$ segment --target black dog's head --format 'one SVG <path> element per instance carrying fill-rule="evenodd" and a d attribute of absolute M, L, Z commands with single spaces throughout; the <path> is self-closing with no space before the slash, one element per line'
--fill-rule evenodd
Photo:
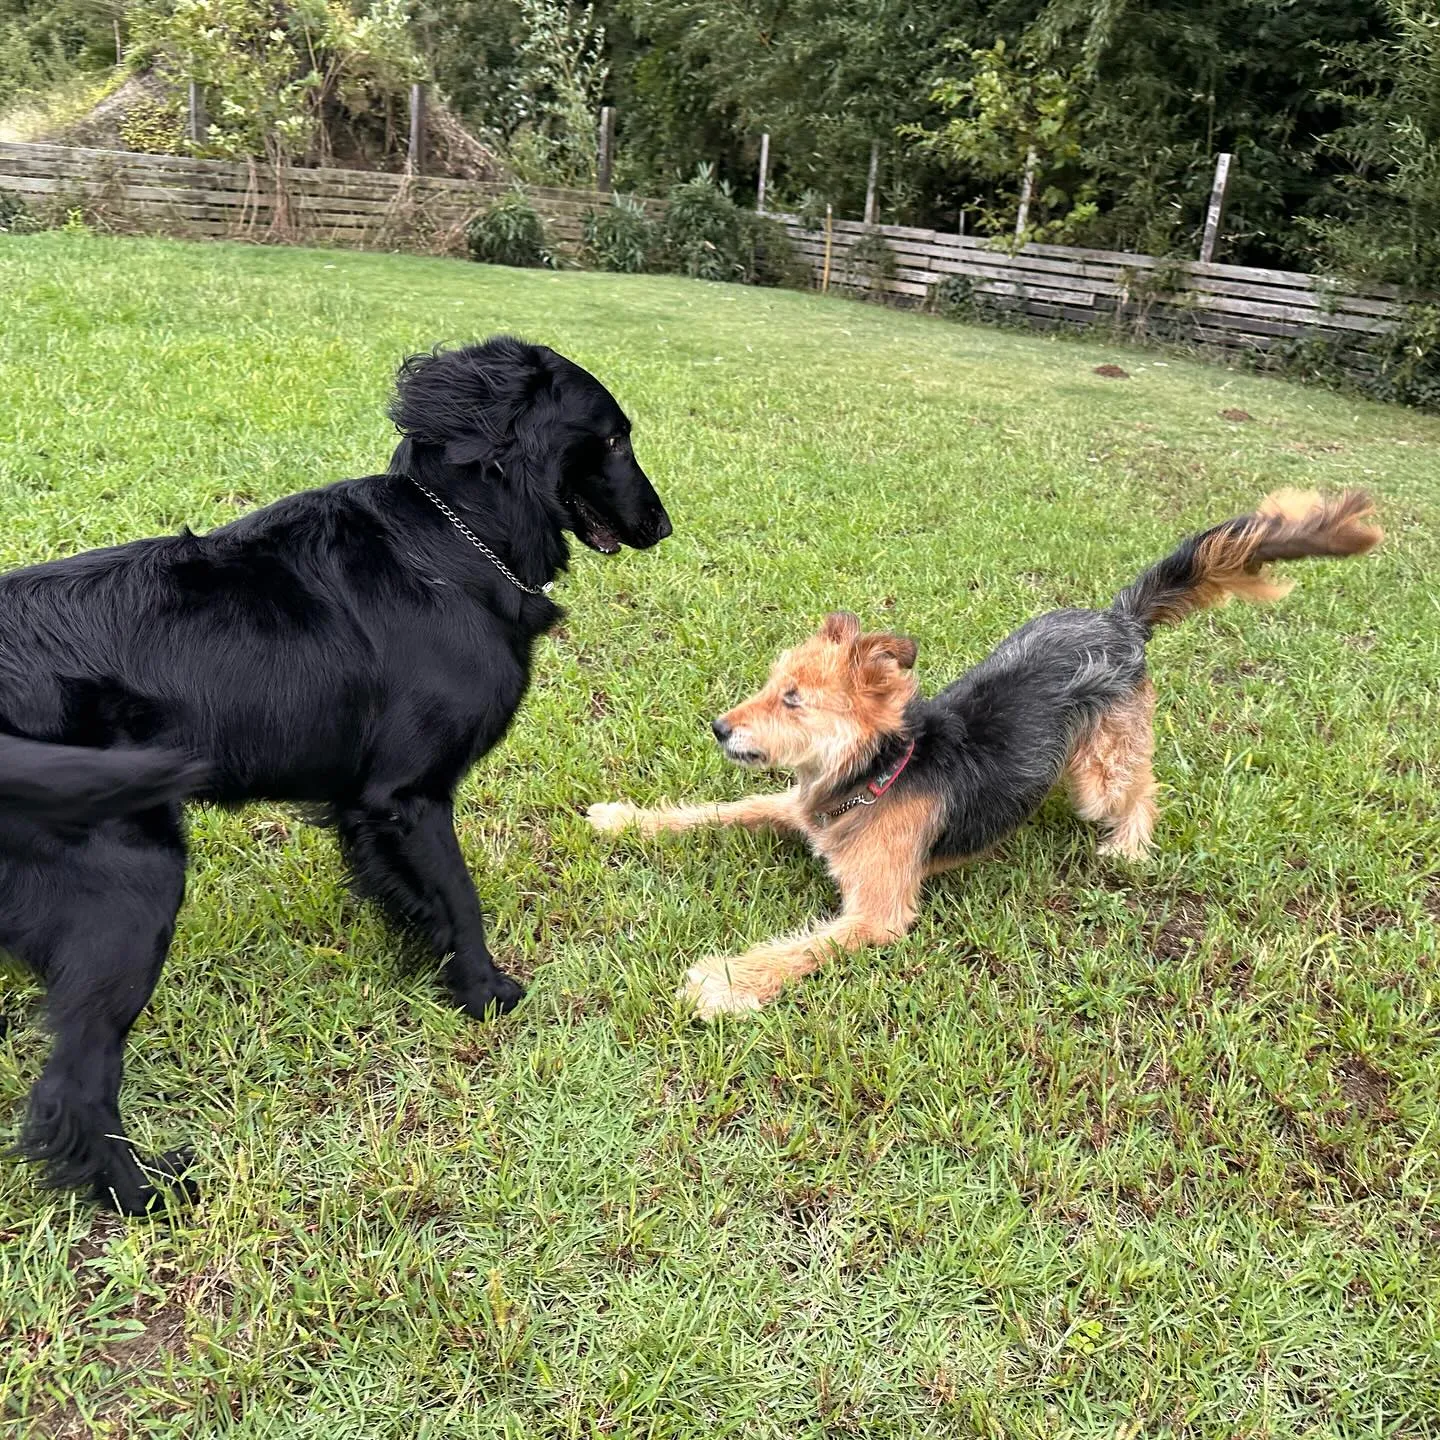
<path fill-rule="evenodd" d="M 529 486 L 539 499 L 554 506 L 561 524 L 594 550 L 613 555 L 622 544 L 646 549 L 671 534 L 671 524 L 661 500 L 635 458 L 631 445 L 629 421 L 609 391 L 585 370 L 547 348 L 504 336 L 463 348 L 412 356 L 401 365 L 389 414 L 414 451 L 428 453 L 452 467 L 478 467 L 474 484 L 493 466 L 505 480 Z"/>

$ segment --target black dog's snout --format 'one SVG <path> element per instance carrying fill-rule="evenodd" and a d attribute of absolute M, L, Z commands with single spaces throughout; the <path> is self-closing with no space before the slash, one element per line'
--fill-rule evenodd
<path fill-rule="evenodd" d="M 711 727 L 717 741 L 724 744 L 733 732 L 733 727 L 721 717 L 714 720 Z"/>
<path fill-rule="evenodd" d="M 656 543 L 669 537 L 673 532 L 673 527 L 668 514 L 662 509 L 659 514 L 658 522 L 654 526 L 655 539 Z"/>

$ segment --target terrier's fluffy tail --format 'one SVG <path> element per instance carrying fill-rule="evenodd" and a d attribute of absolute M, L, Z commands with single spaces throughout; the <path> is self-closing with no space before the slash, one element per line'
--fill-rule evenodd
<path fill-rule="evenodd" d="M 1273 561 L 1322 556 L 1342 557 L 1367 553 L 1383 539 L 1383 530 L 1367 522 L 1375 507 L 1364 490 L 1347 490 L 1330 499 L 1316 492 L 1288 489 L 1274 491 L 1251 514 L 1232 519 L 1190 538 L 1118 595 L 1113 607 L 1150 627 L 1178 622 L 1194 611 L 1222 604 L 1233 594 L 1254 602 L 1274 601 L 1288 592 L 1292 582 L 1272 579 L 1264 568 Z"/>

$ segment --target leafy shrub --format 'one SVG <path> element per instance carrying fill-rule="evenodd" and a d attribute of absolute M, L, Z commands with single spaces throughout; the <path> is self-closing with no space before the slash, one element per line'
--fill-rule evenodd
<path fill-rule="evenodd" d="M 774 286 L 778 285 L 807 286 L 811 276 L 780 222 L 736 205 L 728 185 L 717 183 L 711 166 L 701 166 L 693 179 L 672 187 L 660 230 L 666 264 L 672 269 L 695 278 Z"/>
<path fill-rule="evenodd" d="M 946 319 L 965 320 L 974 316 L 977 308 L 974 282 L 967 276 L 952 273 L 940 281 L 931 289 L 931 301 L 934 312 Z"/>
<path fill-rule="evenodd" d="M 782 224 L 766 216 L 741 211 L 747 250 L 743 279 L 745 283 L 763 286 L 782 286 L 788 288 L 809 288 L 813 283 L 813 270 L 808 261 L 800 255 Z"/>
<path fill-rule="evenodd" d="M 603 270 L 622 273 L 640 273 L 652 267 L 660 246 L 659 229 L 641 201 L 615 193 L 608 208 L 587 211 L 583 224 L 584 247 L 588 262 Z"/>
<path fill-rule="evenodd" d="M 522 190 L 516 188 L 499 198 L 471 221 L 465 233 L 470 257 L 477 262 L 530 268 L 553 264 L 553 258 L 545 245 L 545 231 L 542 219 Z"/>
<path fill-rule="evenodd" d="M 1298 379 L 1351 393 L 1359 393 L 1382 402 L 1404 404 L 1434 413 L 1440 411 L 1440 305 L 1411 304 L 1391 332 L 1371 336 L 1364 346 L 1371 363 L 1356 363 L 1350 344 L 1333 337 L 1314 333 L 1281 343 L 1265 353 L 1259 364 Z"/>
<path fill-rule="evenodd" d="M 183 153 L 185 143 L 185 129 L 178 103 L 164 101 L 149 95 L 140 95 L 128 108 L 118 124 L 118 132 L 126 148 L 134 152 L 170 155 Z"/>
<path fill-rule="evenodd" d="M 894 278 L 898 267 L 898 261 L 895 253 L 878 230 L 869 230 L 857 239 L 846 254 L 845 266 L 848 283 L 866 292 L 867 298 L 882 300 L 884 295 L 883 284 Z"/>
<path fill-rule="evenodd" d="M 803 191 L 795 205 L 795 212 L 801 226 L 808 232 L 815 232 L 823 229 L 826 215 L 826 199 L 814 188 L 808 188 Z"/>
<path fill-rule="evenodd" d="M 744 278 L 745 230 L 742 211 L 735 203 L 728 187 L 717 183 L 711 166 L 701 166 L 693 178 L 670 189 L 661 233 L 669 267 L 692 278 L 732 281 Z"/>
<path fill-rule="evenodd" d="M 24 234 L 31 233 L 40 228 L 38 221 L 31 213 L 22 197 L 15 192 L 0 190 L 0 233 Z"/>

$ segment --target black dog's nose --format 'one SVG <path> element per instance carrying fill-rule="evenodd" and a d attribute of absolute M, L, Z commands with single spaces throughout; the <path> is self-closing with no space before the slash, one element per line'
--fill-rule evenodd
<path fill-rule="evenodd" d="M 655 529 L 655 535 L 656 543 L 665 539 L 673 533 L 673 527 L 667 512 L 661 510 Z"/>
<path fill-rule="evenodd" d="M 714 720 L 711 727 L 717 741 L 723 744 L 729 738 L 734 728 L 721 717 Z"/>

